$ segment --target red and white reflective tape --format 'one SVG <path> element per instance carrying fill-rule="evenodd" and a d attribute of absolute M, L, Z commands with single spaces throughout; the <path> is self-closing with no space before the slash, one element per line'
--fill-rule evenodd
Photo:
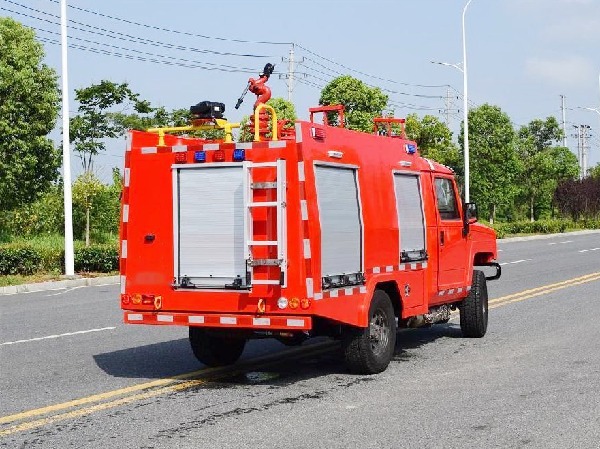
<path fill-rule="evenodd" d="M 421 270 L 427 268 L 427 262 L 415 262 L 413 263 L 408 263 L 397 265 L 391 265 L 380 267 L 374 267 L 366 269 L 366 274 L 382 274 L 395 272 L 400 271 L 408 271 Z"/>
<path fill-rule="evenodd" d="M 461 287 L 452 289 L 442 290 L 438 292 L 438 296 L 448 296 L 457 295 L 465 292 L 469 292 L 471 290 L 471 286 L 467 286 L 465 287 Z"/>
<path fill-rule="evenodd" d="M 280 315 L 274 316 L 238 315 L 206 314 L 175 313 L 157 312 L 126 312 L 124 314 L 124 322 L 131 324 L 140 324 L 159 325 L 163 324 L 187 326 L 219 327 L 253 329 L 290 330 L 310 330 L 312 327 L 312 318 L 305 316 L 284 316 Z"/>
<path fill-rule="evenodd" d="M 367 290 L 366 286 L 356 286 L 352 287 L 347 287 L 335 289 L 328 290 L 314 294 L 314 299 L 317 300 L 331 298 L 335 298 L 352 296 L 360 294 L 366 294 Z"/>

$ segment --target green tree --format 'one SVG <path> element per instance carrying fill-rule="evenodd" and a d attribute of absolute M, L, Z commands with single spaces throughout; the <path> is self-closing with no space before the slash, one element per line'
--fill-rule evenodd
<path fill-rule="evenodd" d="M 588 170 L 588 175 L 593 178 L 598 179 L 600 179 L 600 163 L 597 164 L 597 165 L 593 167 Z"/>
<path fill-rule="evenodd" d="M 79 153 L 84 171 L 89 172 L 93 170 L 93 158 L 100 152 L 105 150 L 105 144 L 104 139 L 120 137 L 124 132 L 123 122 L 114 118 L 119 116 L 110 110 L 119 105 L 122 109 L 133 108 L 137 114 L 148 114 L 153 110 L 147 101 L 139 100 L 139 95 L 132 92 L 127 83 L 118 84 L 107 80 L 103 80 L 98 84 L 94 84 L 88 87 L 75 90 L 75 99 L 79 102 L 78 114 L 70 120 L 70 138 L 74 146 L 75 151 Z"/>
<path fill-rule="evenodd" d="M 44 55 L 42 45 L 36 41 L 34 31 L 9 18 L 0 18 L 0 210 L 12 209 L 21 204 L 31 202 L 50 187 L 51 183 L 57 179 L 60 162 L 60 154 L 47 135 L 53 129 L 58 114 L 59 96 L 56 73 L 42 62 Z"/>
<path fill-rule="evenodd" d="M 371 87 L 359 80 L 348 75 L 344 75 L 336 78 L 326 85 L 321 93 L 319 104 L 324 105 L 331 105 L 342 104 L 345 109 L 345 126 L 350 129 L 366 132 L 372 132 L 373 126 L 373 119 L 378 116 L 382 116 L 383 112 L 387 105 L 388 100 L 388 96 L 376 87 Z M 330 120 L 330 124 L 337 125 L 337 116 L 332 116 Z"/>
<path fill-rule="evenodd" d="M 568 179 L 577 175 L 578 168 L 575 156 L 567 148 L 555 146 L 563 135 L 562 131 L 555 117 L 549 117 L 544 120 L 537 119 L 532 121 L 527 125 L 520 128 L 517 135 L 517 152 L 523 165 L 523 169 L 519 178 L 519 184 L 522 189 L 522 195 L 527 205 L 529 218 L 533 223 L 542 210 L 551 210 L 554 192 L 559 182 L 564 179 Z"/>
<path fill-rule="evenodd" d="M 430 115 L 426 115 L 421 119 L 414 113 L 406 116 L 406 132 L 409 139 L 414 140 L 417 144 L 421 155 L 452 168 L 457 173 L 462 173 L 462 160 L 460 157 L 458 146 L 452 141 L 452 133 L 446 124 L 440 121 L 437 117 Z"/>
<path fill-rule="evenodd" d="M 86 247 L 90 245 L 91 210 L 96 204 L 96 198 L 100 196 L 104 187 L 98 178 L 90 171 L 85 171 L 74 182 L 72 191 L 73 193 L 73 202 L 83 210 L 85 215 L 85 224 L 84 235 Z"/>
<path fill-rule="evenodd" d="M 496 106 L 485 104 L 469 111 L 470 167 L 470 182 L 472 199 L 479 203 L 480 210 L 488 212 L 489 221 L 493 223 L 499 208 L 509 209 L 513 206 L 513 202 L 519 191 L 516 182 L 520 175 L 522 166 L 515 149 L 515 133 L 508 115 Z M 462 129 L 459 142 L 464 147 Z"/>

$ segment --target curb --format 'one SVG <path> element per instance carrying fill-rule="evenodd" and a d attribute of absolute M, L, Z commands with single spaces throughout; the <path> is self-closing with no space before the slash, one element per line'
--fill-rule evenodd
<path fill-rule="evenodd" d="M 513 237 L 501 239 L 497 240 L 498 244 L 505 242 L 509 243 L 512 242 L 516 242 L 534 240 L 541 240 L 564 236 L 562 237 L 572 236 L 594 234 L 600 233 L 600 230 L 582 230 L 580 231 L 573 231 L 561 233 L 551 234 L 545 234 L 528 236 L 518 237 Z"/>
<path fill-rule="evenodd" d="M 69 288 L 90 286 L 109 285 L 119 284 L 120 280 L 120 276 L 103 276 L 105 277 L 88 278 L 72 279 L 26 284 L 2 287 L 0 287 L 0 296 L 5 295 L 10 295 L 22 293 L 28 293 L 52 290 L 68 289 Z"/>

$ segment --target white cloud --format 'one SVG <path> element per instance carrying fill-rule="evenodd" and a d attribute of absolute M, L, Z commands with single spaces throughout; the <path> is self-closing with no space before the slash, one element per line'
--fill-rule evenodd
<path fill-rule="evenodd" d="M 594 77 L 595 69 L 591 61 L 581 57 L 575 56 L 571 56 L 558 59 L 530 58 L 525 63 L 526 72 L 531 78 L 544 80 L 552 84 L 565 87 L 570 86 L 574 87 L 586 83 Z"/>

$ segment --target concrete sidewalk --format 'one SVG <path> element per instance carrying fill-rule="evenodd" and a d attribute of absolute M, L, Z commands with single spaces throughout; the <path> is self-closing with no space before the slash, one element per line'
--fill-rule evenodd
<path fill-rule="evenodd" d="M 70 279 L 64 280 L 34 283 L 10 286 L 0 287 L 0 296 L 5 295 L 11 295 L 21 293 L 27 293 L 52 290 L 56 290 L 87 286 L 110 285 L 118 284 L 120 281 L 120 276 L 105 276 L 103 277 Z"/>

